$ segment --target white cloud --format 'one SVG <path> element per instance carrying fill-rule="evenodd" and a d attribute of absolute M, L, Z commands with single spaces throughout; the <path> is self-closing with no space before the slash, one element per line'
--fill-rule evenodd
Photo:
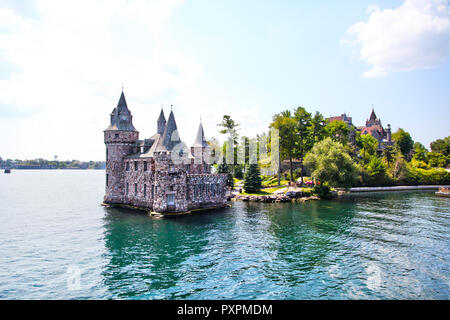
<path fill-rule="evenodd" d="M 201 114 L 207 137 L 217 136 L 217 124 L 224 114 L 229 114 L 243 125 L 242 134 L 253 134 L 264 130 L 256 120 L 259 112 L 257 107 L 247 108 L 236 103 L 222 91 L 218 94 L 207 89 L 215 88 L 204 78 L 202 64 L 166 45 L 166 40 L 169 36 L 167 24 L 172 12 L 184 2 L 180 0 L 129 1 L 125 0 L 85 1 L 53 1 L 37 0 L 34 6 L 37 12 L 32 18 L 26 18 L 14 9 L 0 8 L 0 66 L 13 65 L 15 70 L 10 77 L 0 81 L 0 156 L 16 158 L 51 158 L 56 153 L 60 159 L 104 160 L 104 148 L 102 131 L 108 124 L 109 114 L 116 105 L 120 95 L 120 87 L 124 84 L 127 101 L 133 115 L 133 121 L 142 139 L 150 137 L 156 131 L 156 120 L 163 103 L 167 118 L 170 104 L 174 104 L 174 110 L 181 138 L 189 145 L 194 138 Z"/>
<path fill-rule="evenodd" d="M 146 101 L 161 101 L 169 91 L 181 95 L 190 88 L 202 72 L 202 66 L 191 59 L 164 47 L 161 40 L 165 35 L 165 25 L 173 9 L 184 1 L 177 0 L 135 1 L 109 0 L 105 1 L 36 1 L 37 18 L 24 18 L 19 12 L 6 8 L 0 8 L 0 65 L 13 65 L 16 72 L 0 81 L 0 107 L 12 114 L 27 115 L 12 118 L 0 117 L 0 148 L 3 157 L 48 157 L 56 153 L 62 158 L 102 159 L 104 154 L 101 131 L 107 124 L 109 113 L 117 102 L 123 82 L 128 99 L 142 105 L 140 116 L 148 117 L 142 121 L 148 124 L 153 117 Z"/>
<path fill-rule="evenodd" d="M 370 16 L 366 22 L 361 21 L 350 27 L 348 31 L 353 38 L 351 41 L 344 41 L 358 48 L 359 58 L 366 61 L 372 68 L 362 75 L 368 77 L 386 76 L 389 72 L 408 71 L 416 69 L 425 69 L 435 67 L 442 63 L 450 54 L 450 7 L 447 0 L 407 0 L 399 8 L 381 10 L 375 6 L 370 6 L 367 11 Z"/>

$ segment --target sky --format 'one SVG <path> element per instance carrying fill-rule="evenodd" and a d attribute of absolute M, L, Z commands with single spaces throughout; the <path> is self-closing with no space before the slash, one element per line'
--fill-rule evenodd
<path fill-rule="evenodd" d="M 225 113 L 240 123 L 240 134 L 252 137 L 268 130 L 273 114 L 302 105 L 310 112 L 320 111 L 326 117 L 345 113 L 352 117 L 356 126 L 364 125 L 373 106 L 383 125 L 391 124 L 394 133 L 400 127 L 411 133 L 412 138 L 428 147 L 431 141 L 450 135 L 450 1 L 434 0 L 379 1 L 375 0 L 335 1 L 182 0 L 33 1 L 0 0 L 0 157 L 16 159 L 52 158 L 57 154 L 59 160 L 105 160 L 105 149 L 102 131 L 109 125 L 109 115 L 118 102 L 122 88 L 141 139 L 148 138 L 156 132 L 156 121 L 162 107 L 167 115 L 173 110 L 181 139 L 188 144 L 192 143 L 201 118 L 207 138 L 220 138 L 218 124 Z"/>

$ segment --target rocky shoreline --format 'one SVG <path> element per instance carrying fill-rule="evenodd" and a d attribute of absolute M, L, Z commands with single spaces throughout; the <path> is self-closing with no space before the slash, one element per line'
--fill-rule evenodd
<path fill-rule="evenodd" d="M 304 202 L 314 200 L 319 200 L 319 197 L 312 195 L 305 196 L 301 191 L 289 191 L 282 194 L 260 195 L 249 195 L 235 194 L 231 194 L 231 201 L 258 202 L 270 203 L 291 202 Z"/>

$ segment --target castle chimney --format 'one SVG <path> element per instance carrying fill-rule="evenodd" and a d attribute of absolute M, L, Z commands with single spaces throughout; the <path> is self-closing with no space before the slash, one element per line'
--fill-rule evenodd
<path fill-rule="evenodd" d="M 387 130 L 386 128 L 387 138 L 388 142 L 391 142 L 391 125 L 389 124 L 387 124 Z"/>

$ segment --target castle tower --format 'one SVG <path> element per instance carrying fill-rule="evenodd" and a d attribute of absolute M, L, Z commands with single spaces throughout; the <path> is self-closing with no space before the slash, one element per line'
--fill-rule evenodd
<path fill-rule="evenodd" d="M 372 111 L 370 116 L 368 120 L 366 120 L 366 127 L 369 127 L 375 125 L 381 125 L 381 123 L 380 119 L 378 119 L 374 111 L 374 109 L 372 106 Z"/>
<path fill-rule="evenodd" d="M 165 127 L 166 125 L 166 121 L 162 107 L 161 110 L 159 117 L 157 121 L 157 133 L 161 135 L 164 133 Z"/>
<path fill-rule="evenodd" d="M 391 125 L 389 124 L 387 124 L 386 135 L 387 141 L 389 142 L 393 141 L 390 139 L 392 139 L 391 134 Z"/>
<path fill-rule="evenodd" d="M 201 122 L 200 122 L 195 140 L 191 148 L 191 153 L 194 157 L 194 160 L 192 173 L 210 173 L 210 165 L 205 162 L 208 161 L 208 154 L 209 150 L 208 145 L 205 138 L 203 127 Z"/>
<path fill-rule="evenodd" d="M 104 132 L 104 140 L 106 147 L 106 188 L 104 200 L 105 203 L 123 203 L 125 194 L 124 179 L 125 164 L 124 166 L 123 158 L 133 152 L 134 144 L 139 138 L 139 133 L 134 127 L 132 123 L 132 116 L 127 106 L 126 100 L 123 91 L 122 92 L 117 106 L 110 115 L 110 124 Z"/>
<path fill-rule="evenodd" d="M 183 212 L 188 209 L 187 192 L 187 174 L 184 162 L 174 162 L 173 157 L 179 155 L 180 151 L 179 147 L 181 142 L 178 132 L 176 123 L 173 111 L 171 111 L 162 134 L 155 149 L 154 157 L 155 161 L 155 199 L 153 203 L 153 210 L 156 212 Z"/>

